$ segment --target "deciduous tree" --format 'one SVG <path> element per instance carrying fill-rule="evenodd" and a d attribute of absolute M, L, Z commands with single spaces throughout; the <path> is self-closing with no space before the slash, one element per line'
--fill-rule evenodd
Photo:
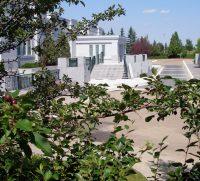
<path fill-rule="evenodd" d="M 192 51 L 193 49 L 193 44 L 191 40 L 190 39 L 186 39 L 185 49 L 188 51 Z"/>
<path fill-rule="evenodd" d="M 182 51 L 182 44 L 177 32 L 176 32 L 172 35 L 168 49 L 168 55 L 171 59 L 172 58 L 180 57 L 180 55 Z"/>
<path fill-rule="evenodd" d="M 200 37 L 197 41 L 196 50 L 197 53 L 200 53 Z"/>
<path fill-rule="evenodd" d="M 142 37 L 136 41 L 132 46 L 130 52 L 132 54 L 148 54 L 149 56 L 150 52 L 150 44 L 147 38 Z"/>

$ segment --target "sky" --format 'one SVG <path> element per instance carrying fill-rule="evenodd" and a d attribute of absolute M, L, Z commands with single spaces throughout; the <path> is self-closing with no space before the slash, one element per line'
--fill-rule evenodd
<path fill-rule="evenodd" d="M 117 4 L 121 4 L 126 11 L 126 16 L 117 17 L 112 21 L 106 22 L 102 22 L 98 25 L 103 28 L 107 33 L 112 27 L 115 34 L 120 34 L 120 30 L 123 26 L 126 36 L 129 29 L 131 25 L 136 32 L 138 38 L 142 36 L 148 35 L 150 42 L 155 41 L 165 43 L 169 43 L 172 33 L 177 32 L 184 45 L 186 39 L 191 39 L 195 45 L 199 37 L 200 39 L 200 0 L 84 0 L 86 6 L 84 7 L 80 5 L 76 6 L 70 6 L 63 3 L 62 5 L 65 11 L 63 17 L 70 19 L 74 19 L 81 20 L 82 17 L 91 18 L 92 13 L 96 13 L 101 12 L 108 8 L 110 5 Z"/>

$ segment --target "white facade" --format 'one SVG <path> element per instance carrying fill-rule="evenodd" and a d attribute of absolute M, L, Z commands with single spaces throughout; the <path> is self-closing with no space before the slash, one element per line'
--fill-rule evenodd
<path fill-rule="evenodd" d="M 152 68 L 151 62 L 147 59 L 147 55 L 145 54 L 141 54 L 137 55 L 126 55 L 126 61 L 127 71 L 129 75 L 127 76 L 131 79 L 139 77 L 141 74 L 145 73 L 147 74 L 151 72 L 151 66 Z"/>
<path fill-rule="evenodd" d="M 127 38 L 116 35 L 101 35 L 97 36 L 78 36 L 77 40 L 76 41 L 76 55 L 77 57 L 82 56 L 91 57 L 95 56 L 97 60 L 98 63 L 112 64 L 116 64 L 122 62 L 123 62 L 125 53 L 126 53 L 126 39 Z"/>
<path fill-rule="evenodd" d="M 0 62 L 3 61 L 5 62 L 6 61 L 18 59 L 18 62 L 22 61 L 21 62 L 21 64 L 29 62 L 33 62 L 33 61 L 37 62 L 39 59 L 38 55 L 31 49 L 35 47 L 39 44 L 43 42 L 45 35 L 43 34 L 37 34 L 36 32 L 36 34 L 33 39 L 32 39 L 24 44 L 21 44 L 20 47 L 16 48 L 16 49 L 9 52 L 8 53 L 0 54 Z M 88 30 L 86 35 L 84 36 L 101 36 L 103 32 L 103 29 L 101 28 L 95 28 L 93 27 Z M 79 56 L 77 53 L 77 47 L 76 45 L 77 41 L 69 41 L 71 56 L 71 57 L 75 57 Z M 60 30 L 62 29 L 58 27 L 54 29 L 52 33 L 55 40 L 57 39 L 61 31 L 65 32 L 65 30 Z M 67 23 L 69 28 L 77 24 L 78 21 L 73 19 L 72 20 L 64 19 Z M 49 17 L 48 15 L 44 15 L 44 19 L 47 19 L 47 21 Z M 13 67 L 18 68 L 17 64 Z M 83 36 L 78 36 L 78 38 L 81 37 Z M 86 55 L 81 55 L 84 56 L 88 56 Z M 20 67 L 20 62 L 19 65 Z M 1 41 L 1 37 L 0 39 Z"/>

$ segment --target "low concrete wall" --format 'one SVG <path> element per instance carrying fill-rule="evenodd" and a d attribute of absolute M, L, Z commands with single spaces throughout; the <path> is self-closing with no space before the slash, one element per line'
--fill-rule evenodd
<path fill-rule="evenodd" d="M 194 63 L 198 65 L 200 65 L 200 54 L 195 54 L 195 59 Z"/>
<path fill-rule="evenodd" d="M 19 68 L 18 71 L 20 74 L 34 74 L 42 69 L 40 68 L 42 67 L 39 67 L 35 68 Z M 58 69 L 57 66 L 47 66 L 47 69 L 51 71 L 52 70 L 57 70 Z"/>
<path fill-rule="evenodd" d="M 90 80 L 90 73 L 91 73 L 89 68 L 90 64 L 89 63 L 89 59 L 87 62 L 87 58 L 83 57 L 79 57 L 77 58 L 78 64 L 76 67 L 69 67 L 69 59 L 63 58 L 59 58 L 58 61 L 58 68 L 60 71 L 60 77 L 61 79 L 64 75 L 68 75 L 72 80 L 72 81 L 77 82 L 83 85 L 85 83 L 89 82 Z"/>
<path fill-rule="evenodd" d="M 129 73 L 130 78 L 132 79 L 140 76 L 140 74 L 145 73 L 150 73 L 151 67 L 151 62 L 147 59 L 147 55 L 145 54 L 143 54 L 138 55 L 126 55 L 126 60 L 127 66 Z"/>

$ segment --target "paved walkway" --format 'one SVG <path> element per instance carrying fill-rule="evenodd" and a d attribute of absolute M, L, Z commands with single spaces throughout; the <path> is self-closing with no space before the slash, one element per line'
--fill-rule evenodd
<path fill-rule="evenodd" d="M 164 121 L 159 122 L 155 119 L 148 123 L 145 122 L 145 117 L 153 114 L 148 112 L 144 109 L 139 111 L 129 113 L 128 115 L 130 119 L 135 121 L 133 125 L 127 122 L 121 123 L 122 125 L 129 124 L 130 129 L 136 130 L 128 134 L 129 138 L 134 140 L 134 148 L 136 153 L 139 150 L 144 147 L 145 143 L 149 142 L 154 144 L 156 147 L 160 141 L 166 136 L 168 136 L 167 141 L 166 139 L 165 144 L 169 146 L 165 149 L 161 155 L 161 165 L 165 166 L 163 172 L 167 172 L 166 164 L 170 162 L 174 162 L 176 161 L 180 162 L 184 162 L 184 153 L 174 151 L 178 149 L 183 148 L 187 145 L 187 139 L 183 135 L 184 131 L 182 130 L 183 122 L 180 118 L 179 112 L 176 116 L 171 116 L 167 117 Z M 97 142 L 102 142 L 106 140 L 114 128 L 113 118 L 111 117 L 109 118 L 105 118 L 101 120 L 103 123 L 98 126 L 98 130 L 95 131 L 93 135 L 96 139 Z M 142 162 L 135 165 L 134 168 L 142 173 L 147 177 L 152 176 L 150 168 L 151 164 L 150 161 L 152 161 L 153 157 L 146 152 L 141 158 Z M 123 98 L 120 91 L 114 91 L 110 93 L 112 97 L 119 99 Z M 195 150 L 191 150 L 192 153 Z M 167 180 L 164 177 L 163 180 Z"/>
<path fill-rule="evenodd" d="M 168 75 L 174 78 L 185 80 L 187 80 L 187 73 L 184 68 L 183 65 L 164 65 L 163 70 L 162 70 L 160 75 L 163 76 L 168 76 Z"/>
<path fill-rule="evenodd" d="M 193 78 L 200 79 L 200 66 L 199 65 L 195 65 L 192 61 L 187 61 L 186 64 L 189 69 L 189 70 L 193 76 Z"/>

